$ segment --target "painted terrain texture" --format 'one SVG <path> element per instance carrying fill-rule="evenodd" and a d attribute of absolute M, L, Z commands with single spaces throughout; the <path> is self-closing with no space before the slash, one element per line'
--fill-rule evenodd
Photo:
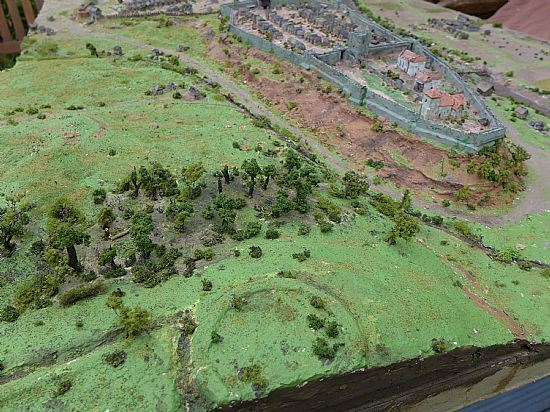
<path fill-rule="evenodd" d="M 473 210 L 457 200 L 441 174 L 467 177 L 465 156 L 398 131 L 372 132 L 373 115 L 348 105 L 340 95 L 315 76 L 246 47 L 227 34 L 216 13 L 190 17 L 107 20 L 89 27 L 69 18 L 78 4 L 54 0 L 43 9 L 42 22 L 56 29 L 55 36 L 29 35 L 15 67 L 0 73 L 0 197 L 24 192 L 26 201 L 33 204 L 26 232 L 17 239 L 14 253 L 0 253 L 0 308 L 12 305 L 17 289 L 40 274 L 40 265 L 31 245 L 48 236 L 47 210 L 59 197 L 66 197 L 84 212 L 91 238 L 90 246 L 76 246 L 81 262 L 105 283 L 101 294 L 63 307 L 58 298 L 69 289 L 93 282 L 73 273 L 65 277 L 47 306 L 22 310 L 15 322 L 0 321 L 0 410 L 158 410 L 206 410 L 238 400 L 253 399 L 281 387 L 295 386 L 324 376 L 393 363 L 468 345 L 485 346 L 522 339 L 539 342 L 550 339 L 550 229 L 550 196 L 544 171 L 550 161 L 550 140 L 534 132 L 523 119 L 508 123 L 515 142 L 533 150 L 524 192 L 495 195 L 493 204 Z M 175 272 L 150 288 L 136 281 L 131 270 L 119 277 L 102 279 L 98 253 L 112 244 L 120 251 L 133 248 L 128 235 L 113 243 L 103 239 L 95 217 L 104 204 L 94 204 L 92 192 L 102 188 L 108 193 L 105 202 L 116 210 L 115 229 L 122 234 L 132 220 L 123 218 L 124 210 L 148 211 L 155 225 L 154 242 L 179 249 Z M 182 183 L 182 168 L 202 162 L 205 184 L 181 233 L 158 210 L 169 207 L 167 198 L 151 199 L 141 193 L 136 200 L 114 191 L 133 169 L 159 162 Z M 261 166 L 273 165 L 279 174 L 265 190 L 258 185 L 252 199 L 246 197 L 249 182 L 236 173 L 222 193 L 247 200 L 245 206 L 235 211 L 237 229 L 254 220 L 261 226 L 249 239 L 226 235 L 220 242 L 205 242 L 218 220 L 206 217 L 217 193 L 217 173 L 226 165 L 232 170 L 254 159 Z M 394 183 L 392 175 L 408 181 L 420 161 L 405 149 L 413 142 L 427 158 L 434 152 L 440 160 L 422 173 L 442 182 L 411 187 L 415 201 L 408 210 L 418 222 L 420 230 L 409 239 L 398 238 L 394 245 L 386 240 L 396 224 L 379 203 L 378 191 L 394 196 L 396 209 L 407 186 Z M 319 177 L 307 200 L 308 211 L 292 210 L 278 216 L 268 213 L 283 188 L 290 153 Z M 124 306 L 146 308 L 152 320 L 140 335 L 127 338 L 119 322 L 119 313 L 105 304 L 113 292 L 123 295 Z M 369 175 L 370 190 L 358 197 L 334 196 L 346 171 L 359 170 Z M 338 135 L 339 129 L 359 139 L 385 139 L 375 151 L 366 146 L 350 152 L 353 143 Z M 150 58 L 153 47 L 175 56 L 179 64 L 163 65 Z M 512 102 L 500 97 L 489 103 L 506 121 Z M 157 85 L 176 84 L 182 99 L 169 92 L 156 96 L 148 92 Z M 314 347 L 325 341 L 332 356 L 319 356 Z M 366 166 L 367 159 L 384 160 L 386 170 Z M 125 353 L 120 365 L 108 360 L 113 353 Z M 190 97 L 190 85 L 202 91 L 201 99 Z M 185 271 L 189 256 L 195 257 L 191 274 Z M 116 45 L 124 50 L 121 56 L 108 55 Z M 294 85 L 288 96 L 281 95 L 285 83 Z M 535 196 L 529 206 L 522 206 L 525 196 Z M 261 247 L 261 257 L 254 256 L 250 247 Z M 307 114 L 325 108 L 316 120 Z M 189 47 L 184 53 L 175 53 L 181 43 Z M 441 206 L 443 199 L 452 199 L 450 208 Z M 337 110 L 341 121 L 328 122 Z M 46 22 L 45 15 L 55 15 L 55 22 Z M 100 55 L 94 56 L 87 44 L 93 45 Z M 537 119 L 548 120 L 543 114 L 530 114 Z M 490 64 L 500 65 L 498 53 Z M 451 167 L 457 156 L 461 163 Z"/>

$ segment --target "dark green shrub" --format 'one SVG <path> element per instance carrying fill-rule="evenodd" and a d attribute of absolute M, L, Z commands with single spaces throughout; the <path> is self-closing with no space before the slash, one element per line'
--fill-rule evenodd
<path fill-rule="evenodd" d="M 126 351 L 120 350 L 116 350 L 116 351 L 106 354 L 103 356 L 103 360 L 108 364 L 115 368 L 119 367 L 120 366 L 125 362 L 127 355 Z"/>
<path fill-rule="evenodd" d="M 311 229 L 310 225 L 302 224 L 299 227 L 298 231 L 298 235 L 302 236 L 306 236 L 310 233 Z"/>
<path fill-rule="evenodd" d="M 321 360 L 326 360 L 324 359 L 332 360 L 336 357 L 337 345 L 330 346 L 325 338 L 317 337 L 312 346 L 313 354 Z"/>
<path fill-rule="evenodd" d="M 124 209 L 122 215 L 123 219 L 128 220 L 132 218 L 134 216 L 135 212 L 132 208 L 129 207 Z"/>
<path fill-rule="evenodd" d="M 307 320 L 309 328 L 316 330 L 323 328 L 325 324 L 325 319 L 321 318 L 314 314 L 310 314 L 307 316 Z"/>
<path fill-rule="evenodd" d="M 376 161 L 372 159 L 368 159 L 366 163 L 367 165 L 368 166 L 376 170 L 379 170 L 384 167 L 384 162 L 382 161 Z"/>
<path fill-rule="evenodd" d="M 502 262 L 506 263 L 510 263 L 520 258 L 521 256 L 520 252 L 516 249 L 512 247 L 508 247 L 504 249 L 497 252 L 495 256 L 495 259 Z"/>
<path fill-rule="evenodd" d="M 205 291 L 211 291 L 213 286 L 212 282 L 206 279 L 201 279 L 202 286 L 202 290 Z"/>
<path fill-rule="evenodd" d="M 212 249 L 210 248 L 199 248 L 194 251 L 194 256 L 196 260 L 205 260 L 210 261 L 214 258 L 214 253 Z"/>
<path fill-rule="evenodd" d="M 261 222 L 255 221 L 253 222 L 247 222 L 244 228 L 238 230 L 232 235 L 233 239 L 240 241 L 253 238 L 260 233 L 262 227 Z"/>
<path fill-rule="evenodd" d="M 147 288 L 151 288 L 155 286 L 160 283 L 155 273 L 145 266 L 141 265 L 134 265 L 132 268 L 132 281 L 141 285 Z"/>
<path fill-rule="evenodd" d="M 0 322 L 14 322 L 18 319 L 19 315 L 19 314 L 14 306 L 10 305 L 6 305 L 0 312 Z"/>
<path fill-rule="evenodd" d="M 214 344 L 218 344 L 223 342 L 223 337 L 216 332 L 214 330 L 211 335 L 211 342 Z"/>
<path fill-rule="evenodd" d="M 339 333 L 339 330 L 337 322 L 333 321 L 332 321 L 327 324 L 325 329 L 326 335 L 330 338 L 334 338 L 338 337 Z"/>
<path fill-rule="evenodd" d="M 97 188 L 99 189 L 95 189 L 92 194 L 93 196 L 93 200 L 94 204 L 102 204 L 104 201 L 106 197 L 106 190 L 102 188 Z"/>
<path fill-rule="evenodd" d="M 214 218 L 215 214 L 211 206 L 207 206 L 203 212 L 202 213 L 202 217 L 206 220 L 210 220 Z"/>
<path fill-rule="evenodd" d="M 532 263 L 526 260 L 522 260 L 524 261 L 519 262 L 518 267 L 519 265 L 520 269 L 527 271 L 530 271 L 532 268 Z"/>
<path fill-rule="evenodd" d="M 304 248 L 304 249 L 302 252 L 298 253 L 294 253 L 292 256 L 292 258 L 297 260 L 300 262 L 302 262 L 306 260 L 310 257 L 310 250 L 306 248 Z"/>
<path fill-rule="evenodd" d="M 324 198 L 318 199 L 317 206 L 327 215 L 328 219 L 334 222 L 339 223 L 341 222 L 341 208 L 336 205 L 328 199 Z"/>
<path fill-rule="evenodd" d="M 323 299 L 321 297 L 317 296 L 312 296 L 310 299 L 310 304 L 315 308 L 320 309 L 324 309 L 325 305 L 325 303 Z"/>
<path fill-rule="evenodd" d="M 110 269 L 106 274 L 105 272 L 104 278 L 108 279 L 117 278 L 121 277 L 126 275 L 126 271 L 124 268 L 120 267 Z"/>
<path fill-rule="evenodd" d="M 245 298 L 236 296 L 237 295 L 232 295 L 231 303 L 231 307 L 237 310 L 241 310 L 243 309 L 247 302 Z"/>
<path fill-rule="evenodd" d="M 282 270 L 277 273 L 278 278 L 279 277 L 286 278 L 295 279 L 296 277 L 292 271 L 288 271 Z"/>
<path fill-rule="evenodd" d="M 451 204 L 449 200 L 445 199 L 442 202 L 442 206 L 445 207 L 449 207 Z"/>
<path fill-rule="evenodd" d="M 97 296 L 98 295 L 105 291 L 106 287 L 102 280 L 90 285 L 85 285 L 71 289 L 64 293 L 59 296 L 59 302 L 61 306 L 65 307 L 70 306 L 81 300 Z"/>
<path fill-rule="evenodd" d="M 64 394 L 70 390 L 72 386 L 72 382 L 69 380 L 64 380 L 58 382 L 53 394 L 55 398 Z"/>
<path fill-rule="evenodd" d="M 273 228 L 269 228 L 266 232 L 265 237 L 267 239 L 275 239 L 279 238 L 280 234 L 279 231 Z"/>
<path fill-rule="evenodd" d="M 253 365 L 241 368 L 238 373 L 239 378 L 242 382 L 249 383 L 252 385 L 253 390 L 257 390 L 262 391 L 266 389 L 268 384 L 267 380 L 263 377 L 262 372 L 262 367 L 257 364 L 253 364 Z"/>
<path fill-rule="evenodd" d="M 191 316 L 187 314 L 184 318 L 182 324 L 182 329 L 186 335 L 186 336 L 190 336 L 193 334 L 197 327 L 197 325 L 195 321 Z"/>
<path fill-rule="evenodd" d="M 261 258 L 261 257 L 263 253 L 261 247 L 257 246 L 251 246 L 249 249 L 249 255 L 253 258 Z"/>
<path fill-rule="evenodd" d="M 443 338 L 438 339 L 434 338 L 432 341 L 431 346 L 432 344 L 432 350 L 437 353 L 443 353 L 449 350 L 450 346 L 449 342 Z"/>

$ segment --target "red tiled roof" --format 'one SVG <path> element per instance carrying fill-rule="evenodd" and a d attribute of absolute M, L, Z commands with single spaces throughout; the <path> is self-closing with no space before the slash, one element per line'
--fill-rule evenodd
<path fill-rule="evenodd" d="M 426 95 L 430 98 L 432 99 L 436 99 L 441 98 L 442 94 L 442 93 L 439 89 L 435 88 L 429 90 L 424 93 Z"/>
<path fill-rule="evenodd" d="M 414 63 L 423 62 L 427 61 L 427 57 L 422 55 L 419 55 L 409 50 L 405 50 L 401 53 L 400 57 L 404 58 L 404 59 Z"/>
<path fill-rule="evenodd" d="M 453 104 L 453 109 L 456 110 L 463 106 L 466 106 L 466 99 L 464 95 L 465 94 L 459 93 L 461 94 L 456 94 L 452 96 L 454 101 Z"/>
<path fill-rule="evenodd" d="M 432 81 L 435 80 L 441 79 L 441 74 L 435 71 L 434 71 L 426 70 L 428 71 L 419 72 L 416 76 L 416 80 L 422 83 L 427 83 Z"/>

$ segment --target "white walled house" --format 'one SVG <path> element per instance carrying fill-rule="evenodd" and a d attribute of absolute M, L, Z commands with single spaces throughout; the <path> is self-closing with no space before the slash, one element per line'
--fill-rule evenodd
<path fill-rule="evenodd" d="M 427 61 L 427 56 L 419 55 L 409 50 L 405 50 L 400 53 L 398 60 L 398 67 L 409 75 L 413 77 L 418 73 L 425 70 Z"/>

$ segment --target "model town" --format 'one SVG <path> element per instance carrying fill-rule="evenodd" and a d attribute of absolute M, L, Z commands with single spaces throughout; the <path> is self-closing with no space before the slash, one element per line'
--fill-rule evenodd
<path fill-rule="evenodd" d="M 233 1 L 219 0 L 49 0 L 33 3 L 38 18 L 29 25 L 18 56 L 0 74 L 0 411 L 352 410 L 455 410 L 481 399 L 468 395 L 468 388 L 480 382 L 495 393 L 512 386 L 520 374 L 533 379 L 549 374 L 550 350 L 550 38 L 513 30 L 494 17 L 483 19 L 421 0 L 253 0 Z M 0 5 L 0 39 L 7 40 L 14 8 Z"/>

